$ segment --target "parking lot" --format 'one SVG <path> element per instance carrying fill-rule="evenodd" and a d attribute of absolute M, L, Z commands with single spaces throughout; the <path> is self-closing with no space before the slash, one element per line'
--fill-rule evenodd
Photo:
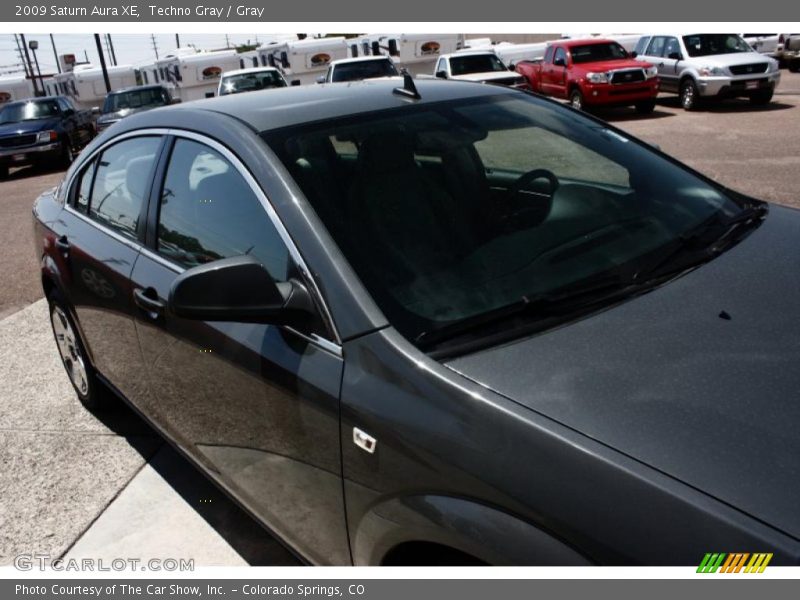
<path fill-rule="evenodd" d="M 57 183 L 64 173 L 25 168 L 12 171 L 8 180 L 0 183 L 0 238 L 5 244 L 0 266 L 0 444 L 0 485 L 5 499 L 0 506 L 0 565 L 10 563 L 17 554 L 38 552 L 58 556 L 195 558 L 198 565 L 295 564 L 294 558 L 176 454 L 134 415 L 122 407 L 101 420 L 82 410 L 61 367 L 50 332 L 32 240 L 31 204 L 39 193 Z M 772 105 L 752 108 L 746 100 L 726 101 L 689 114 L 681 109 L 675 96 L 663 96 L 652 115 L 640 116 L 630 109 L 613 109 L 597 115 L 683 161 L 721 183 L 753 196 L 800 209 L 800 74 L 786 71 Z"/>

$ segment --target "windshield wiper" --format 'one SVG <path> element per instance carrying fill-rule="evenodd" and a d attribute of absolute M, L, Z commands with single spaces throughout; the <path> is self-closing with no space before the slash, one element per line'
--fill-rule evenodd
<path fill-rule="evenodd" d="M 465 318 L 450 322 L 430 330 L 423 331 L 415 337 L 414 342 L 421 347 L 429 348 L 448 340 L 470 333 L 487 329 L 496 324 L 511 319 L 526 317 L 532 322 L 559 319 L 613 298 L 619 297 L 633 290 L 630 278 L 616 271 L 585 279 L 537 296 L 524 296 L 510 304 Z"/>
<path fill-rule="evenodd" d="M 733 234 L 744 226 L 749 227 L 762 220 L 768 211 L 768 204 L 763 203 L 750 206 L 722 222 L 716 215 L 680 236 L 659 251 L 654 259 L 634 273 L 632 280 L 636 282 L 666 274 L 686 270 L 711 260 L 725 249 Z M 716 233 L 709 239 L 709 231 L 717 232 L 721 229 L 722 233 Z"/>

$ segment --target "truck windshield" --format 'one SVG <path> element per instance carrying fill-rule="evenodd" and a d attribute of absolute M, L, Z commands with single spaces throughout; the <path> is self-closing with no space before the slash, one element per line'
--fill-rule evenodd
<path fill-rule="evenodd" d="M 687 52 L 690 57 L 698 57 L 723 54 L 734 53 L 753 52 L 751 46 L 737 34 L 695 34 L 691 35 L 683 36 L 683 40 L 686 47 Z"/>
<path fill-rule="evenodd" d="M 621 45 L 615 42 L 597 43 L 570 47 L 572 58 L 574 64 L 611 60 L 617 60 L 624 59 L 628 57 L 627 53 Z"/>
<path fill-rule="evenodd" d="M 399 74 L 393 62 L 388 60 L 372 60 L 360 62 L 343 63 L 334 66 L 332 81 L 335 82 L 356 81 L 365 79 L 396 76 Z"/>
<path fill-rule="evenodd" d="M 133 109 L 148 108 L 165 105 L 169 104 L 170 100 L 166 91 L 162 88 L 147 88 L 149 89 L 131 90 L 107 95 L 103 109 L 103 113 L 111 113 L 126 109 Z"/>
<path fill-rule="evenodd" d="M 281 74 L 276 70 L 268 70 L 256 72 L 232 75 L 223 77 L 220 88 L 220 95 L 226 95 L 230 94 L 254 91 L 272 88 L 286 87 L 286 82 Z"/>
<path fill-rule="evenodd" d="M 483 54 L 479 55 L 475 55 L 455 56 L 450 58 L 450 62 L 451 72 L 453 76 L 477 73 L 504 71 L 508 70 L 499 58 L 493 54 Z"/>
<path fill-rule="evenodd" d="M 536 98 L 520 94 L 506 94 L 409 106 L 263 133 L 263 137 L 281 159 L 384 314 L 400 332 L 423 347 L 430 333 L 538 298 L 556 298 L 572 286 L 605 280 L 621 283 L 626 275 L 638 274 L 640 283 L 686 263 L 682 244 L 701 227 L 723 225 L 749 205 L 745 201 L 732 198 L 716 186 L 601 123 Z M 704 240 L 691 247 L 698 252 L 712 243 Z"/>
<path fill-rule="evenodd" d="M 43 119 L 50 118 L 58 115 L 60 111 L 55 100 L 36 100 L 7 105 L 0 112 L 0 124 Z"/>

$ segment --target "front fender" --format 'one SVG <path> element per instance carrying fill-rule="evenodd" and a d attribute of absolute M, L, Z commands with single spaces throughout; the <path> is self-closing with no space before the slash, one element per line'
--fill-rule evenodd
<path fill-rule="evenodd" d="M 469 499 L 435 495 L 419 495 L 388 500 L 374 506 L 361 520 L 352 539 L 353 560 L 356 565 L 378 565 L 394 547 L 407 542 L 426 542 L 439 544 L 461 551 L 492 565 L 590 565 L 589 560 L 569 546 L 542 530 L 503 511 Z"/>

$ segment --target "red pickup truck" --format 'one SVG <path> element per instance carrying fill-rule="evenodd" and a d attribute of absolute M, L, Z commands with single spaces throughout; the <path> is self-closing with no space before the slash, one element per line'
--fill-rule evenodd
<path fill-rule="evenodd" d="M 612 40 L 599 39 L 567 40 L 551 44 L 540 61 L 521 61 L 516 64 L 515 70 L 526 78 L 533 91 L 553 97 L 567 99 L 574 108 L 581 109 L 596 106 L 634 105 L 638 113 L 650 113 L 654 110 L 658 88 L 657 68 L 647 63 L 634 60 L 619 43 Z"/>

